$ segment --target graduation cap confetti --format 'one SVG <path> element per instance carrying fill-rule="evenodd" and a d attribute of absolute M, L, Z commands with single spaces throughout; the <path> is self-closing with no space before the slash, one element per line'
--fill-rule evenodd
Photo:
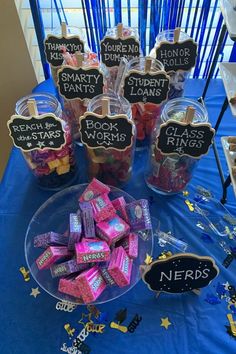
<path fill-rule="evenodd" d="M 116 329 L 124 333 L 126 333 L 128 330 L 129 329 L 125 326 L 121 326 L 121 325 L 125 320 L 127 316 L 127 309 L 125 308 L 120 310 L 116 313 L 115 320 L 116 322 L 112 321 L 110 324 L 110 327 L 114 329 Z"/>
<path fill-rule="evenodd" d="M 70 338 L 73 337 L 75 330 L 73 327 L 72 329 L 69 323 L 68 323 L 64 325 L 64 329 L 65 329 Z"/>

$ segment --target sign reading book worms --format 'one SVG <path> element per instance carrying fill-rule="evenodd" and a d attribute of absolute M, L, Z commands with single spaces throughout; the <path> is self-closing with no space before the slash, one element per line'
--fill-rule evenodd
<path fill-rule="evenodd" d="M 89 148 L 94 149 L 104 147 L 102 148 L 108 149 L 125 150 L 133 144 L 134 128 L 134 124 L 130 121 L 126 115 L 122 114 L 111 116 L 108 115 L 104 116 L 89 112 L 88 111 L 85 115 L 80 118 L 80 127 L 81 139 L 84 144 Z"/>
<path fill-rule="evenodd" d="M 63 60 L 62 50 L 62 46 L 65 47 L 66 51 L 70 53 L 71 54 L 73 54 L 78 51 L 79 52 L 84 52 L 84 42 L 77 36 L 65 37 L 49 35 L 44 42 L 44 49 L 47 61 L 50 64 L 54 67 L 57 67 L 62 65 L 64 58 Z"/>
<path fill-rule="evenodd" d="M 210 124 L 204 123 L 197 123 L 195 124 L 191 123 L 177 122 L 173 120 L 169 120 L 167 123 L 161 124 L 160 131 L 159 135 L 157 139 L 156 146 L 162 153 L 168 155 L 172 154 L 185 155 L 196 158 L 198 158 L 207 153 L 210 147 L 213 142 L 215 131 Z"/>
<path fill-rule="evenodd" d="M 66 66 L 68 67 L 64 67 L 58 71 L 58 83 L 60 94 L 67 99 L 91 99 L 96 96 L 103 93 L 103 74 L 99 69 L 95 68 L 77 68 Z"/>
<path fill-rule="evenodd" d="M 150 103 L 159 104 L 167 99 L 169 88 L 169 78 L 164 71 L 160 71 L 156 73 L 150 72 L 146 73 L 133 70 L 129 72 L 129 74 L 125 77 L 124 82 L 124 97 L 131 103 Z"/>
<path fill-rule="evenodd" d="M 164 67 L 167 72 L 171 71 L 175 71 L 175 72 L 179 70 L 188 71 L 195 66 L 196 59 L 197 55 L 197 44 L 191 38 L 182 42 L 161 42 L 159 46 L 156 49 L 156 58 L 163 63 Z"/>
<path fill-rule="evenodd" d="M 189 253 L 184 254 L 177 254 L 165 259 L 155 261 L 147 266 L 141 266 L 143 270 L 142 279 L 148 285 L 149 289 L 157 292 L 180 293 L 197 289 L 207 286 L 218 274 L 219 270 L 214 261 L 211 257 L 202 257 Z"/>
<path fill-rule="evenodd" d="M 129 36 L 131 37 L 119 38 L 114 38 L 107 36 L 102 40 L 100 44 L 101 52 L 101 61 L 108 67 L 119 66 L 122 57 L 126 58 L 128 61 L 134 58 L 135 57 L 139 57 L 140 55 L 140 46 L 139 41 L 136 40 L 135 37 Z"/>
<path fill-rule="evenodd" d="M 26 117 L 18 115 L 13 115 L 8 122 L 8 128 L 12 139 L 15 146 L 26 152 L 28 151 L 37 150 L 49 149 L 56 150 L 60 149 L 66 143 L 65 138 L 65 132 L 63 128 L 63 121 L 54 115 L 49 113 L 50 114 L 45 114 L 35 117 Z"/>

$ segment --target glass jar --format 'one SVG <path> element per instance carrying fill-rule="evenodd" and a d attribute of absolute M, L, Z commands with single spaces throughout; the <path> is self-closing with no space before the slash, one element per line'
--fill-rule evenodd
<path fill-rule="evenodd" d="M 84 52 L 87 53 L 91 51 L 88 45 L 84 31 L 79 28 L 80 27 L 67 26 L 67 37 L 69 38 L 73 36 L 79 36 L 79 37 L 84 43 Z M 50 66 L 52 76 L 55 86 L 57 86 L 57 73 L 61 66 L 56 67 Z M 52 33 L 52 35 L 60 37 L 62 36 L 62 31 L 61 27 L 57 27 Z"/>
<path fill-rule="evenodd" d="M 63 120 L 63 127 L 65 131 L 66 139 L 66 144 L 59 150 L 46 149 L 40 150 L 34 150 L 27 152 L 23 152 L 23 155 L 29 167 L 36 178 L 40 187 L 50 190 L 60 190 L 70 185 L 76 177 L 76 166 L 74 153 L 74 149 L 72 144 L 71 131 L 69 126 L 63 118 L 62 113 L 61 106 L 57 99 L 54 96 L 47 93 L 35 93 L 21 98 L 16 104 L 15 110 L 16 114 L 26 117 L 30 116 L 27 104 L 29 99 L 35 99 L 39 115 L 47 113 L 52 113 Z"/>
<path fill-rule="evenodd" d="M 106 149 L 102 147 L 95 149 L 86 148 L 89 167 L 89 180 L 95 177 L 107 184 L 115 186 L 119 186 L 128 181 L 131 176 L 135 146 L 136 136 L 136 130 L 134 125 L 134 133 L 132 145 L 122 152 L 115 149 Z M 111 92 L 110 93 L 99 95 L 93 98 L 88 105 L 88 112 L 91 112 L 102 115 L 102 99 L 107 98 L 109 99 L 109 115 L 113 116 L 119 114 L 123 114 L 127 115 L 129 120 L 132 121 L 132 115 L 130 103 L 123 97 L 117 96 L 115 93 Z"/>
<path fill-rule="evenodd" d="M 168 99 L 174 99 L 172 98 L 182 97 L 184 93 L 184 89 L 185 81 L 189 78 L 191 70 L 189 71 L 182 71 L 180 70 L 176 72 L 172 71 L 166 73 L 170 76 L 170 89 L 168 95 Z M 160 44 L 160 43 L 164 41 L 173 42 L 174 40 L 174 30 L 169 29 L 159 33 L 156 38 L 156 42 L 154 48 L 150 51 L 150 56 L 156 58 L 156 49 Z M 187 33 L 180 31 L 179 39 L 179 43 L 180 42 L 187 40 L 192 38 L 187 34 Z"/>
<path fill-rule="evenodd" d="M 180 156 L 177 154 L 166 155 L 161 153 L 160 149 L 157 149 L 156 145 L 160 130 L 159 124 L 154 131 L 152 139 L 152 143 L 150 147 L 148 168 L 145 174 L 145 179 L 148 186 L 153 190 L 161 194 L 168 195 L 177 193 L 184 190 L 191 179 L 195 168 L 200 158 L 194 158 L 187 156 Z M 184 98 L 178 98 L 171 100 L 164 106 L 161 117 L 161 122 L 164 123 L 171 119 L 179 121 L 184 119 L 188 105 L 192 107 L 196 110 L 194 116 L 192 123 L 206 123 L 208 120 L 208 114 L 206 108 L 201 104 L 195 100 Z"/>
<path fill-rule="evenodd" d="M 148 103 L 135 103 L 131 104 L 132 110 L 132 117 L 135 123 L 137 131 L 136 149 L 139 150 L 149 146 L 150 140 L 151 135 L 156 125 L 160 124 L 160 119 L 161 111 L 164 101 L 160 104 Z M 133 58 L 131 61 L 127 63 L 124 77 L 129 74 L 129 71 L 134 70 L 144 72 L 145 68 L 146 57 L 140 57 L 138 58 Z M 150 70 L 149 71 L 153 73 L 157 73 L 159 71 L 164 71 L 164 67 L 162 63 L 156 59 L 152 58 Z"/>
<path fill-rule="evenodd" d="M 116 67 L 110 67 L 106 68 L 109 70 L 109 88 L 112 90 L 116 89 L 115 88 L 115 84 L 117 77 L 118 70 L 118 66 L 114 66 Z M 135 37 L 136 40 L 139 41 L 139 37 L 138 30 L 127 26 L 128 27 L 124 26 L 122 28 L 122 37 L 124 38 L 132 36 Z M 117 38 L 118 34 L 118 29 L 116 25 L 115 27 L 109 28 L 107 30 L 105 36 L 108 36 L 113 38 Z M 141 54 L 141 45 L 140 47 L 140 56 Z"/>

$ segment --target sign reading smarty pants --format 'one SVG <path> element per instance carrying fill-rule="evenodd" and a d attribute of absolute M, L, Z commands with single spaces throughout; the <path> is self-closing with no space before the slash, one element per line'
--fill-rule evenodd
<path fill-rule="evenodd" d="M 187 71 L 191 70 L 195 65 L 197 54 L 197 44 L 191 38 L 182 42 L 161 42 L 159 46 L 156 49 L 156 58 L 163 63 L 166 72 L 172 71 L 176 71 L 180 70 Z"/>

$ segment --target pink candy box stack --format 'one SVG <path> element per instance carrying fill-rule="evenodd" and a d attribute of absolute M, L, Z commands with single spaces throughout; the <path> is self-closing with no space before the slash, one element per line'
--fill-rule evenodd
<path fill-rule="evenodd" d="M 93 216 L 96 222 L 99 222 L 104 220 L 110 218 L 116 214 L 116 211 L 111 202 L 107 194 L 103 194 L 90 201 L 91 206 L 92 204 L 93 212 Z"/>
<path fill-rule="evenodd" d="M 72 253 L 69 251 L 67 247 L 63 246 L 60 247 L 52 246 L 50 247 L 49 247 L 37 258 L 36 263 L 38 267 L 40 270 L 50 268 L 50 266 L 60 259 L 71 256 Z"/>
<path fill-rule="evenodd" d="M 97 240 L 87 240 L 76 244 L 75 248 L 76 252 L 76 256 L 77 262 L 78 264 L 83 263 L 99 262 L 103 262 L 107 261 L 110 257 L 110 249 L 105 241 Z"/>
<path fill-rule="evenodd" d="M 111 276 L 119 287 L 123 287 L 129 285 L 130 283 L 132 268 L 133 260 L 129 258 L 122 246 L 116 248 L 113 250 L 108 268 L 108 271 Z"/>
<path fill-rule="evenodd" d="M 138 257 L 138 235 L 134 233 L 131 233 L 118 242 L 118 246 L 122 246 L 125 250 L 128 256 L 133 259 Z"/>
<path fill-rule="evenodd" d="M 128 224 L 117 215 L 110 219 L 97 223 L 97 233 L 99 237 L 105 240 L 108 244 L 110 246 L 119 240 L 124 236 L 129 234 L 130 228 Z"/>
<path fill-rule="evenodd" d="M 100 270 L 95 266 L 90 269 L 82 273 L 76 278 L 76 282 L 78 285 L 82 298 L 85 303 L 89 303 L 95 301 L 99 296 L 105 289 L 106 287 L 106 283 L 101 274 Z"/>
<path fill-rule="evenodd" d="M 110 188 L 98 180 L 94 178 L 93 179 L 89 184 L 85 190 L 82 194 L 79 199 L 79 202 L 86 202 L 91 200 L 102 194 L 107 194 L 110 192 Z"/>

